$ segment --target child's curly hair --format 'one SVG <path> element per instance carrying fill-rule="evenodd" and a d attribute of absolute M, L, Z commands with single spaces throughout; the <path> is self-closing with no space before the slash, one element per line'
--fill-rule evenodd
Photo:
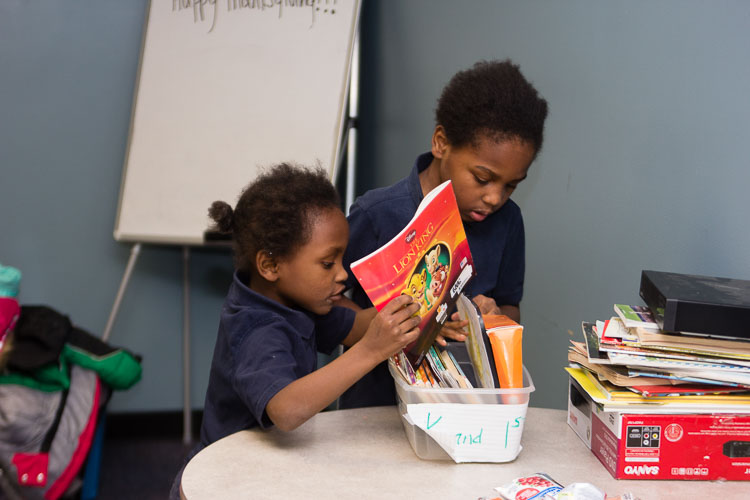
<path fill-rule="evenodd" d="M 232 235 L 236 268 L 241 272 L 249 272 L 255 264 L 255 258 L 258 251 L 265 250 L 275 257 L 283 258 L 294 254 L 297 249 L 309 241 L 315 216 L 322 211 L 333 208 L 340 209 L 340 197 L 322 167 L 311 169 L 286 163 L 282 163 L 264 171 L 244 189 L 234 209 L 225 201 L 215 201 L 207 211 L 215 223 L 212 229 Z"/>
<path fill-rule="evenodd" d="M 438 102 L 435 113 L 437 125 L 442 125 L 451 144 L 455 146 L 475 145 L 480 134 L 486 134 L 494 140 L 518 138 L 531 144 L 537 153 L 542 148 L 544 124 L 548 112 L 547 103 L 521 73 L 518 66 L 509 60 L 502 61 L 479 61 L 472 68 L 456 73 L 443 90 Z"/>

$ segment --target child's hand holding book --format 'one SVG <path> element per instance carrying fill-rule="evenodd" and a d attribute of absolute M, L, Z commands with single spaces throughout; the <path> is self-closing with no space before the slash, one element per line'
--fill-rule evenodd
<path fill-rule="evenodd" d="M 376 357 L 378 362 L 385 360 L 417 340 L 420 333 L 418 326 L 421 318 L 413 315 L 420 309 L 420 304 L 409 295 L 401 295 L 392 300 L 376 314 L 359 343 Z"/>
<path fill-rule="evenodd" d="M 445 322 L 436 340 L 439 345 L 445 347 L 447 343 L 445 339 L 449 339 L 462 342 L 466 340 L 467 336 L 466 328 L 468 324 L 468 320 L 461 320 L 460 316 L 458 312 L 454 312 L 449 321 Z M 480 294 L 473 297 L 472 299 L 477 306 L 482 315 L 499 315 L 503 314 L 500 308 L 492 298 Z"/>
<path fill-rule="evenodd" d="M 489 297 L 480 294 L 472 297 L 473 302 L 477 305 L 482 315 L 488 315 L 492 314 L 499 315 L 503 313 L 500 308 L 495 301 L 495 300 Z"/>
<path fill-rule="evenodd" d="M 466 328 L 468 324 L 468 320 L 461 320 L 456 311 L 450 320 L 445 322 L 436 338 L 436 343 L 444 348 L 447 344 L 446 339 L 462 342 L 466 340 L 467 336 Z"/>

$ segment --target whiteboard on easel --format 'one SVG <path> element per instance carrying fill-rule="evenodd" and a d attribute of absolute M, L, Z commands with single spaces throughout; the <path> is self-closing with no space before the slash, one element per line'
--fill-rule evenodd
<path fill-rule="evenodd" d="M 283 161 L 323 167 L 334 180 L 344 125 L 353 45 L 361 5 L 355 0 L 152 0 L 148 8 L 114 234 L 118 241 L 176 244 L 201 244 L 209 222 L 206 210 L 215 199 L 234 204 L 243 188 L 255 177 L 260 169 Z"/>

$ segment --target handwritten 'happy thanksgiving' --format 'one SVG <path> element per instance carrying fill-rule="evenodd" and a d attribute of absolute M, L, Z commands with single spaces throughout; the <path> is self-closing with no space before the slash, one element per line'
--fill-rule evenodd
<path fill-rule="evenodd" d="M 194 23 L 208 23 L 209 27 L 208 32 L 212 32 L 216 28 L 219 9 L 222 4 L 226 6 L 226 12 L 233 13 L 244 11 L 277 11 L 278 18 L 282 18 L 286 9 L 309 9 L 311 16 L 311 27 L 313 26 L 317 15 L 331 15 L 336 13 L 336 6 L 337 0 L 173 0 L 172 13 L 192 10 Z"/>

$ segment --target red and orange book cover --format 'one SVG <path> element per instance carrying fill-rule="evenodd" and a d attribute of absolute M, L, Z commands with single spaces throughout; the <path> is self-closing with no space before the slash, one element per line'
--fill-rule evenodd
<path fill-rule="evenodd" d="M 419 310 L 421 334 L 416 342 L 406 348 L 411 362 L 417 364 L 433 343 L 464 287 L 475 274 L 474 265 L 451 183 L 447 181 L 437 187 L 424 198 L 409 224 L 389 242 L 371 254 L 353 263 L 351 269 L 377 310 L 381 310 L 389 301 L 401 294 L 409 294 L 421 305 Z"/>

